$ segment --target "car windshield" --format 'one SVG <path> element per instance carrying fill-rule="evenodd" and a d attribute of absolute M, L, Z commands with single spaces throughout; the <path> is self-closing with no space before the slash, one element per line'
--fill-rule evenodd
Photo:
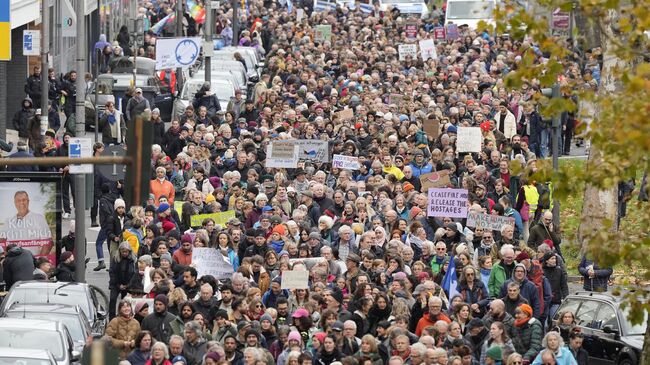
<path fill-rule="evenodd" d="M 13 328 L 2 328 L 0 331 L 0 347 L 9 347 L 27 349 L 45 349 L 50 351 L 56 360 L 62 360 L 65 352 L 61 336 L 58 332 L 52 331 L 31 329 Z"/>
<path fill-rule="evenodd" d="M 211 90 L 217 97 L 221 101 L 226 101 L 230 100 L 230 97 L 234 95 L 234 91 L 230 85 L 226 83 L 219 83 L 213 82 L 211 85 Z M 199 82 L 189 82 L 184 89 L 180 99 L 187 100 L 192 100 L 197 92 L 202 86 L 204 82 L 203 81 Z"/>
<path fill-rule="evenodd" d="M 25 312 L 14 311 L 6 313 L 9 318 L 18 318 L 39 319 L 56 321 L 64 324 L 67 328 L 71 336 L 74 341 L 85 341 L 86 337 L 83 326 L 80 322 L 77 315 L 73 314 L 53 313 Z"/>
<path fill-rule="evenodd" d="M 447 19 L 490 19 L 493 15 L 494 3 L 489 1 L 460 1 L 456 2 L 448 2 L 447 7 Z"/>
<path fill-rule="evenodd" d="M 18 365 L 16 364 L 25 365 L 50 365 L 50 361 L 43 359 L 32 359 L 21 357 L 20 359 L 13 357 L 2 357 L 0 354 L 0 365 Z"/>
<path fill-rule="evenodd" d="M 214 90 L 215 95 L 217 96 L 220 101 L 229 101 L 230 97 L 234 96 L 234 91 L 231 85 L 230 84 L 220 83 L 216 83 L 211 86 Z"/>
<path fill-rule="evenodd" d="M 644 335 L 646 331 L 647 325 L 647 312 L 645 312 L 644 317 L 641 323 L 636 325 L 632 324 L 629 320 L 629 307 L 626 307 L 626 309 L 622 311 L 623 317 L 625 321 L 625 325 L 627 328 L 627 335 Z"/>
<path fill-rule="evenodd" d="M 183 92 L 180 98 L 184 100 L 189 100 L 193 99 L 195 95 L 202 86 L 204 82 L 202 81 L 198 82 L 191 81 L 184 87 Z"/>
<path fill-rule="evenodd" d="M 20 304 L 40 304 L 44 303 L 55 304 L 60 304 L 72 306 L 79 306 L 90 319 L 93 313 L 89 305 L 89 301 L 84 299 L 86 295 L 81 286 L 62 286 L 54 293 L 55 289 L 46 290 L 43 288 L 23 288 L 25 287 L 13 288 L 10 292 L 10 296 L 4 300 L 9 304 L 19 303 Z M 9 308 L 8 304 L 5 308 Z"/>

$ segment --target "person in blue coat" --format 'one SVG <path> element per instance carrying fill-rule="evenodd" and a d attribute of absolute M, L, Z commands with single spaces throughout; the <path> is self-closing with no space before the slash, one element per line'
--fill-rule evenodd
<path fill-rule="evenodd" d="M 542 365 L 542 355 L 545 349 L 555 354 L 555 364 L 560 365 L 577 365 L 577 362 L 573 355 L 572 351 L 567 347 L 565 345 L 560 333 L 550 330 L 542 340 L 542 345 L 544 348 L 535 358 L 532 363 L 534 365 Z"/>
<path fill-rule="evenodd" d="M 608 286 L 608 282 L 613 272 L 613 268 L 601 268 L 598 264 L 584 256 L 583 257 L 578 267 L 580 274 L 584 277 L 583 286 L 584 290 L 602 292 L 607 291 Z"/>
<path fill-rule="evenodd" d="M 271 283 L 271 287 L 263 294 L 262 299 L 263 304 L 268 308 L 271 307 L 276 307 L 276 303 L 279 296 L 284 296 L 285 298 L 289 298 L 289 291 L 285 289 L 281 289 L 281 276 L 278 276 L 273 279 Z"/>

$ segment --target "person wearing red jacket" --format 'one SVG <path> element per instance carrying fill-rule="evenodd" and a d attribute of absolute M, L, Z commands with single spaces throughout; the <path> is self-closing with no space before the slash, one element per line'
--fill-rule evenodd
<path fill-rule="evenodd" d="M 437 322 L 442 320 L 447 323 L 451 323 L 451 321 L 442 311 L 442 300 L 438 297 L 431 297 L 428 302 L 429 313 L 425 315 L 418 321 L 415 333 L 418 338 L 422 333 L 424 328 L 428 326 L 433 326 Z"/>

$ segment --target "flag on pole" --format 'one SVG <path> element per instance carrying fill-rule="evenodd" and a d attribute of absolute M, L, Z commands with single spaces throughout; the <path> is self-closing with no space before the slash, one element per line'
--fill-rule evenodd
<path fill-rule="evenodd" d="M 161 34 L 164 28 L 167 23 L 168 22 L 175 18 L 174 13 L 170 13 L 151 27 L 151 30 L 153 33 L 158 35 Z"/>
<path fill-rule="evenodd" d="M 443 279 L 443 283 L 442 288 L 447 293 L 447 297 L 451 299 L 457 294 L 459 294 L 457 290 L 457 284 L 458 286 L 457 279 L 456 270 L 454 257 L 452 256 L 445 275 Z"/>

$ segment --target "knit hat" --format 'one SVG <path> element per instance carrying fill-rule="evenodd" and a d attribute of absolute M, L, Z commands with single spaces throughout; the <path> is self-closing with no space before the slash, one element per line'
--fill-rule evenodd
<path fill-rule="evenodd" d="M 334 289 L 331 294 L 332 298 L 338 302 L 340 304 L 344 303 L 343 302 L 343 295 L 341 291 L 337 289 Z"/>
<path fill-rule="evenodd" d="M 274 324 L 274 320 L 267 312 L 260 317 L 260 323 L 266 320 L 267 321 L 268 321 L 272 324 Z"/>
<path fill-rule="evenodd" d="M 118 207 L 121 207 L 126 208 L 125 201 L 123 199 L 119 198 L 115 200 L 114 204 L 114 208 L 116 211 Z"/>
<path fill-rule="evenodd" d="M 530 259 L 530 258 L 529 254 L 525 251 L 521 251 L 516 257 L 515 260 L 518 262 L 520 262 L 524 260 Z"/>
<path fill-rule="evenodd" d="M 205 359 L 211 359 L 217 362 L 219 361 L 221 357 L 220 356 L 217 352 L 212 351 L 207 353 L 206 352 Z"/>
<path fill-rule="evenodd" d="M 412 190 L 414 190 L 414 185 L 409 182 L 405 182 L 403 185 L 402 189 L 404 193 L 406 193 Z"/>
<path fill-rule="evenodd" d="M 62 253 L 60 257 L 61 262 L 64 262 L 73 256 L 73 253 L 70 251 L 66 251 Z"/>
<path fill-rule="evenodd" d="M 409 213 L 409 217 L 411 220 L 415 219 L 416 216 L 422 212 L 422 209 L 416 206 L 413 206 L 410 211 Z"/>
<path fill-rule="evenodd" d="M 237 331 L 241 331 L 243 329 L 251 326 L 251 323 L 247 321 L 242 321 L 237 324 Z"/>
<path fill-rule="evenodd" d="M 286 233 L 286 228 L 281 223 L 273 228 L 272 233 L 276 233 L 280 235 L 280 236 L 284 236 Z"/>
<path fill-rule="evenodd" d="M 525 304 L 520 304 L 518 308 L 523 312 L 529 317 L 532 317 L 533 313 L 533 310 L 531 306 L 527 304 L 523 303 Z"/>
<path fill-rule="evenodd" d="M 325 338 L 328 335 L 324 332 L 318 332 L 313 335 L 314 339 L 315 337 L 321 344 L 323 343 Z"/>
<path fill-rule="evenodd" d="M 261 193 L 257 195 L 255 199 L 255 204 L 257 204 L 259 200 L 266 200 L 268 203 L 268 198 L 266 194 L 262 193 Z"/>
<path fill-rule="evenodd" d="M 453 125 L 452 125 L 447 128 L 447 133 L 452 133 L 456 134 L 457 132 L 457 127 Z"/>
<path fill-rule="evenodd" d="M 173 262 L 171 254 L 167 253 L 160 255 L 160 260 L 166 260 L 171 263 Z"/>
<path fill-rule="evenodd" d="M 295 318 L 309 317 L 309 313 L 306 309 L 302 308 L 298 308 L 292 315 L 292 317 Z"/>
<path fill-rule="evenodd" d="M 522 264 L 521 263 L 517 263 L 517 265 L 516 263 L 513 269 L 513 274 L 516 270 L 516 269 L 520 267 L 523 268 L 525 276 L 526 274 L 527 276 L 527 271 L 526 267 Z"/>
<path fill-rule="evenodd" d="M 135 307 L 135 313 L 138 313 L 144 309 L 150 308 L 147 302 L 145 301 L 140 301 L 139 303 L 138 301 Z"/>
<path fill-rule="evenodd" d="M 118 247 L 118 250 L 127 249 L 130 251 L 132 251 L 132 248 L 129 242 L 125 241 L 122 241 Z"/>
<path fill-rule="evenodd" d="M 166 233 L 175 229 L 176 227 L 174 223 L 170 221 L 166 220 L 162 222 L 162 226 L 164 233 Z"/>
<path fill-rule="evenodd" d="M 482 320 L 478 318 L 472 318 L 468 324 L 467 323 L 467 328 L 471 330 L 471 329 L 484 326 L 484 324 Z"/>
<path fill-rule="evenodd" d="M 181 237 L 181 241 L 182 243 L 187 242 L 192 243 L 192 238 L 190 234 L 183 234 Z"/>
<path fill-rule="evenodd" d="M 301 336 L 299 332 L 294 330 L 295 331 L 291 331 L 288 336 L 288 341 L 294 340 L 295 341 L 301 342 Z"/>
<path fill-rule="evenodd" d="M 152 113 L 155 113 L 160 114 L 160 109 L 158 108 L 154 108 L 152 111 Z"/>
<path fill-rule="evenodd" d="M 490 347 L 486 353 L 486 356 L 496 361 L 502 361 L 502 351 L 501 347 L 497 345 L 497 346 Z"/>
<path fill-rule="evenodd" d="M 208 204 L 217 200 L 215 198 L 212 194 L 208 194 L 205 198 L 205 203 Z"/>
<path fill-rule="evenodd" d="M 161 203 L 158 208 L 157 211 L 157 213 L 162 213 L 170 209 L 170 208 L 169 204 L 165 203 Z"/>
<path fill-rule="evenodd" d="M 176 364 L 177 362 L 181 362 L 186 365 L 187 365 L 187 361 L 185 357 L 180 355 L 176 355 L 178 356 L 173 357 L 171 362 L 172 364 Z"/>
<path fill-rule="evenodd" d="M 164 294 L 159 294 L 155 297 L 154 302 L 162 302 L 166 307 L 168 304 L 168 299 L 166 295 Z"/>

